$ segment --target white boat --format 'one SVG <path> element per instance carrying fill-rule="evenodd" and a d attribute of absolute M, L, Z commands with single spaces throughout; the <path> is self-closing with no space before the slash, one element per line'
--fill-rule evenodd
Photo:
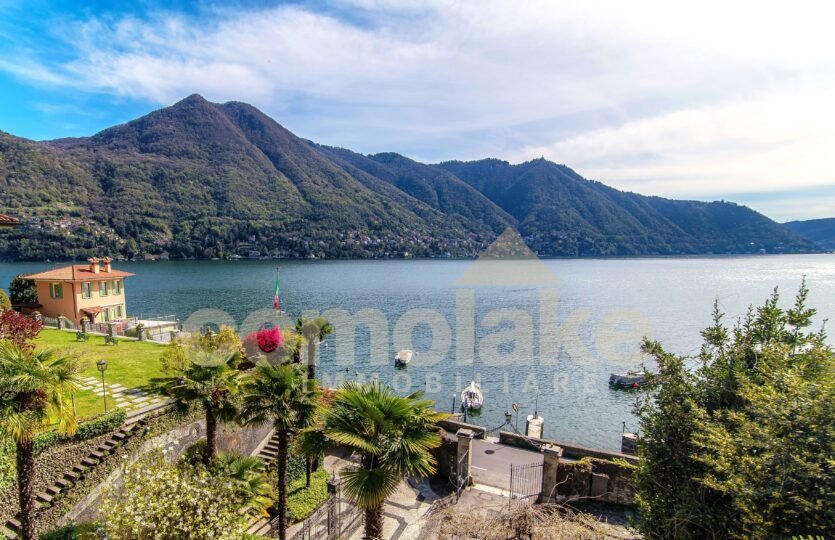
<path fill-rule="evenodd" d="M 473 381 L 461 392 L 461 399 L 462 407 L 469 410 L 477 410 L 481 409 L 484 400 L 480 385 L 474 381 Z"/>
<path fill-rule="evenodd" d="M 645 384 L 646 380 L 646 374 L 642 371 L 628 371 L 625 373 L 618 374 L 614 373 L 610 374 L 609 383 L 610 385 L 636 388 Z"/>
<path fill-rule="evenodd" d="M 415 353 L 411 350 L 400 350 L 395 356 L 395 365 L 400 366 L 404 366 L 408 364 L 412 359 Z"/>

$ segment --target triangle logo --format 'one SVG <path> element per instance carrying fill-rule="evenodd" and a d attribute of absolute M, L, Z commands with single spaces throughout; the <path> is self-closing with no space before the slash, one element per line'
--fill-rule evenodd
<path fill-rule="evenodd" d="M 558 284 L 558 280 L 554 274 L 536 255 L 525 243 L 521 236 L 513 228 L 509 227 L 456 279 L 455 285 L 466 286 L 554 286 Z"/>

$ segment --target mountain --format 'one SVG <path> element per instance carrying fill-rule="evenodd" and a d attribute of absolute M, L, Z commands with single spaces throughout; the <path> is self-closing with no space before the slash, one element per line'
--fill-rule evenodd
<path fill-rule="evenodd" d="M 800 241 L 796 235 L 764 216 L 746 207 L 726 202 L 685 201 L 645 196 L 617 190 L 598 182 L 586 180 L 570 168 L 540 159 L 516 165 L 495 158 L 472 162 L 448 162 L 438 165 L 480 191 L 503 208 L 517 220 L 520 233 L 532 249 L 539 253 L 567 253 L 577 255 L 619 255 L 780 252 L 814 250 L 810 243 Z"/>
<path fill-rule="evenodd" d="M 799 235 L 820 245 L 823 249 L 831 251 L 835 249 L 835 217 L 802 221 L 793 221 L 785 223 L 785 226 Z"/>
<path fill-rule="evenodd" d="M 818 246 L 748 208 L 724 202 L 677 201 L 622 192 L 585 179 L 567 167 L 542 160 L 515 165 L 496 160 L 425 165 L 391 152 L 367 156 L 301 139 L 252 106 L 236 102 L 213 104 L 194 94 L 176 104 L 88 137 L 35 142 L 0 132 L 0 212 L 20 217 L 25 225 L 0 235 L 0 259 L 69 259 L 108 254 L 129 257 L 166 252 L 176 258 L 202 258 L 231 256 L 334 257 L 470 256 L 478 254 L 508 226 L 518 228 L 527 243 L 540 255 L 620 255 L 785 252 L 815 251 Z"/>

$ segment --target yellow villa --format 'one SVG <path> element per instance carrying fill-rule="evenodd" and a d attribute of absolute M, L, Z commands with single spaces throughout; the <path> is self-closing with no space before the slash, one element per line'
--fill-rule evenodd
<path fill-rule="evenodd" d="M 43 316 L 56 318 L 62 315 L 78 326 L 84 318 L 94 323 L 101 323 L 125 320 L 127 316 L 126 309 L 124 279 L 135 274 L 113 269 L 110 258 L 90 258 L 88 264 L 66 266 L 23 276 L 36 282 L 39 307 L 37 308 Z"/>

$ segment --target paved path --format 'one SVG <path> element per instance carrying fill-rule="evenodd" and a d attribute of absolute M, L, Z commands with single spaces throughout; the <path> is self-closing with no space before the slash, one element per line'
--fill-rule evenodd
<path fill-rule="evenodd" d="M 511 465 L 542 463 L 544 458 L 541 453 L 475 439 L 472 444 L 471 474 L 475 483 L 494 487 L 509 490 L 509 478 Z"/>
<path fill-rule="evenodd" d="M 162 402 L 165 398 L 157 394 L 151 394 L 139 388 L 126 388 L 122 385 L 117 383 L 105 383 L 108 397 L 114 400 L 116 406 L 129 411 L 156 404 Z M 104 394 L 101 381 L 102 380 L 87 376 L 82 376 L 80 379 L 80 389 L 90 391 L 101 398 Z"/>

